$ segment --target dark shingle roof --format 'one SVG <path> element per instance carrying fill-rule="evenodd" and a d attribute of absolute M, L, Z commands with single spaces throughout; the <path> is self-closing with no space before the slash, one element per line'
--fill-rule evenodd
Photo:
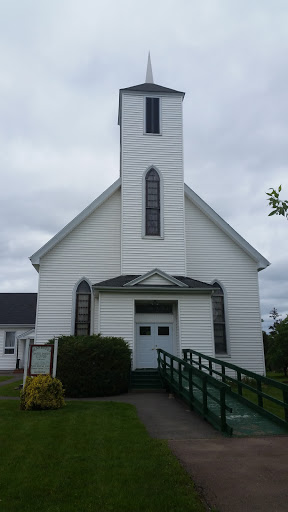
<path fill-rule="evenodd" d="M 129 91 L 142 92 L 161 93 L 178 94 L 185 95 L 185 93 L 183 92 L 172 89 L 165 87 L 152 83 L 145 83 L 126 88 L 120 89 L 120 91 Z"/>
<path fill-rule="evenodd" d="M 29 325 L 35 323 L 36 310 L 37 298 L 37 293 L 0 293 L 0 324 L 21 325 Z"/>
<path fill-rule="evenodd" d="M 100 288 L 123 288 L 127 283 L 142 276 L 138 275 L 123 275 L 94 284 L 95 289 Z M 171 276 L 187 285 L 188 289 L 200 289 L 213 290 L 214 286 L 206 283 L 183 276 Z M 130 287 L 134 289 L 141 288 L 159 288 L 164 289 L 177 288 L 176 284 L 171 283 L 171 285 L 146 285 L 141 283 L 141 282 Z M 179 287 L 179 291 L 184 289 Z"/>

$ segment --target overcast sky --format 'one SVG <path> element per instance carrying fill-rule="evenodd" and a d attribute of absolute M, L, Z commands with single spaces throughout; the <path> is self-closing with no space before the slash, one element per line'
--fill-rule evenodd
<path fill-rule="evenodd" d="M 28 258 L 119 177 L 119 129 L 117 125 L 118 89 L 145 82 L 147 55 L 150 48 L 155 83 L 186 92 L 184 110 L 185 181 L 199 195 L 240 234 L 273 264 L 259 274 L 262 312 L 266 327 L 270 309 L 275 306 L 284 317 L 288 312 L 288 221 L 282 217 L 268 217 L 269 210 L 265 194 L 268 189 L 282 184 L 284 200 L 288 198 L 288 0 L 178 0 L 114 1 L 77 0 L 0 0 L 0 169 L 1 175 L 0 198 L 0 292 L 22 292 L 37 291 L 38 276 Z"/>

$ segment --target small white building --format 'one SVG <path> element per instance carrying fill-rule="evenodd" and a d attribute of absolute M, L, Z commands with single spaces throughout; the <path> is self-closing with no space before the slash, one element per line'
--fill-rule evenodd
<path fill-rule="evenodd" d="M 100 333 L 105 336 L 121 336 L 128 342 L 133 352 L 133 368 L 152 368 L 156 366 L 156 348 L 161 347 L 173 354 L 181 356 L 182 349 L 189 348 L 226 360 L 261 374 L 265 373 L 258 286 L 258 271 L 268 266 L 269 262 L 237 233 L 184 183 L 183 150 L 183 128 L 182 107 L 185 93 L 154 84 L 149 58 L 145 83 L 120 90 L 119 101 L 120 153 L 120 178 L 90 205 L 30 258 L 39 275 L 39 287 L 36 322 L 36 343 L 45 343 L 53 337 L 62 335 Z"/>
<path fill-rule="evenodd" d="M 24 367 L 24 354 L 25 340 L 28 339 L 33 343 L 35 334 L 34 330 L 35 326 L 35 321 L 37 298 L 37 293 L 0 293 L 0 371 L 9 371 Z"/>

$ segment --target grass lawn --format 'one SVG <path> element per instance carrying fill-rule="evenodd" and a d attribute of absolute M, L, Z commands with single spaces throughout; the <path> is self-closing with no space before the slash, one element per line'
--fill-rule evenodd
<path fill-rule="evenodd" d="M 22 378 L 9 384 L 1 386 L 0 389 L 0 396 L 15 397 L 19 397 L 20 395 L 20 390 L 14 389 L 17 387 L 21 384 L 23 383 L 23 376 Z"/>
<path fill-rule="evenodd" d="M 8 380 L 12 378 L 12 376 L 6 375 L 6 376 L 4 375 L 2 376 L 0 376 L 0 382 L 2 382 Z"/>
<path fill-rule="evenodd" d="M 6 512 L 109 512 L 204 512 L 205 508 L 200 502 L 189 477 L 169 450 L 166 442 L 150 438 L 137 416 L 135 408 L 129 404 L 108 402 L 68 402 L 64 409 L 53 411 L 19 411 L 19 401 L 1 401 L 0 406 L 0 432 L 1 454 L 0 477 L 1 484 L 0 509 Z"/>

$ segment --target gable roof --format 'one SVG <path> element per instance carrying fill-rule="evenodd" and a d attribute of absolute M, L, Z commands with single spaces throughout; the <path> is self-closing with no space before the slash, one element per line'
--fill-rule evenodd
<path fill-rule="evenodd" d="M 136 290 L 149 290 L 154 289 L 162 290 L 193 291 L 211 291 L 215 289 L 214 285 L 212 285 L 184 276 L 170 276 L 166 274 L 171 279 L 171 285 L 166 285 L 144 284 L 140 281 L 147 279 L 149 273 L 142 275 L 122 275 L 94 284 L 92 289 L 99 290 L 111 290 L 120 289 L 128 291 Z M 151 274 L 156 272 L 151 270 Z M 162 270 L 163 274 L 165 274 Z"/>
<path fill-rule="evenodd" d="M 0 293 L 0 324 L 5 325 L 31 325 L 35 324 L 36 309 L 37 299 L 37 293 Z"/>
<path fill-rule="evenodd" d="M 184 190 L 185 194 L 201 211 L 231 239 L 245 252 L 257 263 L 258 270 L 262 270 L 271 264 L 265 257 L 264 257 L 255 249 L 240 235 L 223 219 L 204 201 L 190 188 L 184 183 Z"/>
<path fill-rule="evenodd" d="M 38 271 L 40 262 L 40 258 L 44 255 L 50 250 L 65 237 L 82 222 L 102 204 L 110 197 L 120 188 L 121 184 L 121 178 L 119 178 L 89 205 L 81 212 L 70 222 L 53 237 L 44 245 L 30 257 L 31 262 Z"/>

